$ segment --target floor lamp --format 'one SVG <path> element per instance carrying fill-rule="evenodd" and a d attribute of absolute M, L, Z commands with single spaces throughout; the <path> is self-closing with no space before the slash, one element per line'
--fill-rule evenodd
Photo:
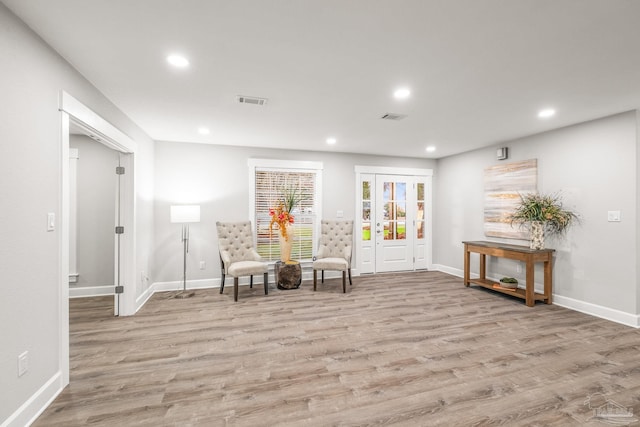
<path fill-rule="evenodd" d="M 200 205 L 177 205 L 170 207 L 170 219 L 171 223 L 181 223 L 182 225 L 183 258 L 183 290 L 175 295 L 175 298 L 187 298 L 191 297 L 196 293 L 192 292 L 187 292 L 186 287 L 186 259 L 189 248 L 189 223 L 196 223 L 200 222 Z"/>

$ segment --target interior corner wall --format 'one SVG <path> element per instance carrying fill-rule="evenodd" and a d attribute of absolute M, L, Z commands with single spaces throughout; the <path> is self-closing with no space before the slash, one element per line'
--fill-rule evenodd
<path fill-rule="evenodd" d="M 2 218 L 4 226 L 0 228 L 0 259 L 4 294 L 0 302 L 0 324 L 2 340 L 0 347 L 0 424 L 25 425 L 61 386 L 60 365 L 60 295 L 59 262 L 61 258 L 59 229 L 47 232 L 47 213 L 53 213 L 60 219 L 61 197 L 61 114 L 58 110 L 60 93 L 63 89 L 135 140 L 143 156 L 151 155 L 150 159 L 139 158 L 141 165 L 136 172 L 145 175 L 138 179 L 138 216 L 137 245 L 140 257 L 147 257 L 151 250 L 152 233 L 153 155 L 152 140 L 104 96 L 2 4 L 0 4 L 0 57 L 4 58 L 0 71 L 0 85 L 3 101 L 0 105 L 0 140 L 2 144 L 0 192 L 4 200 Z M 29 368 L 27 373 L 18 378 L 17 367 L 18 355 L 27 351 L 29 356 Z"/>
<path fill-rule="evenodd" d="M 155 185 L 155 268 L 152 280 L 157 283 L 182 281 L 182 244 L 180 238 L 180 224 L 170 224 L 169 218 L 170 204 L 201 204 L 201 222 L 190 226 L 190 244 L 187 267 L 189 281 L 203 280 L 209 283 L 220 279 L 220 270 L 215 221 L 237 221 L 248 220 L 250 216 L 249 199 L 250 195 L 248 162 L 249 158 L 323 162 L 323 183 L 322 218 L 336 218 L 337 211 L 344 211 L 344 219 L 353 219 L 355 206 L 355 165 L 363 165 L 414 168 L 435 168 L 435 161 L 427 159 L 377 156 L 326 152 L 315 152 L 169 142 L 156 142 Z M 205 269 L 199 269 L 199 261 L 205 261 Z"/>
<path fill-rule="evenodd" d="M 543 193 L 561 192 L 567 206 L 576 210 L 581 216 L 580 224 L 570 229 L 565 239 L 547 239 L 546 246 L 556 249 L 554 265 L 554 295 L 567 300 L 626 314 L 630 318 L 636 316 L 638 299 L 637 274 L 638 192 L 637 113 L 632 111 L 500 144 L 509 148 L 510 159 L 502 161 L 495 160 L 496 146 L 438 160 L 438 174 L 435 180 L 435 210 L 434 263 L 461 273 L 463 268 L 463 240 L 491 240 L 507 243 L 528 245 L 528 241 L 487 238 L 483 232 L 484 169 L 493 165 L 538 158 L 538 190 Z M 514 276 L 524 281 L 523 274 L 516 272 L 516 261 L 499 259 L 490 262 L 487 274 L 495 277 Z M 621 210 L 622 222 L 607 222 L 607 211 Z M 472 258 L 472 272 L 478 273 L 478 258 Z M 540 272 L 536 271 L 536 278 L 542 277 Z"/>

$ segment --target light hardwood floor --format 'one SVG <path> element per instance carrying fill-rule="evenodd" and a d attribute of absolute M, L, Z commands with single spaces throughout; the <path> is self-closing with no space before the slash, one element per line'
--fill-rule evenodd
<path fill-rule="evenodd" d="M 356 277 L 346 295 L 340 292 L 340 280 L 330 280 L 314 294 L 310 281 L 297 290 L 281 291 L 274 289 L 265 297 L 262 287 L 241 287 L 239 301 L 234 304 L 232 286 L 221 296 L 216 289 L 198 290 L 192 299 L 169 299 L 170 293 L 155 294 L 136 316 L 117 318 L 110 316 L 110 298 L 75 299 L 70 302 L 71 383 L 33 425 L 38 426 L 267 426 L 400 425 L 415 426 L 518 425 L 546 426 L 603 425 L 592 418 L 593 408 L 609 400 L 640 413 L 640 331 L 562 308 L 539 303 L 529 309 L 522 301 L 475 287 L 465 288 L 461 279 L 437 271 Z M 583 403 L 592 395 L 591 407 Z"/>

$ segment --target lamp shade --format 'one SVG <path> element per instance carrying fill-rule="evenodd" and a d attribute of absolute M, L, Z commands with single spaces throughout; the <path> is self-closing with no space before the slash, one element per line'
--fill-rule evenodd
<path fill-rule="evenodd" d="M 195 223 L 200 222 L 200 205 L 175 205 L 170 207 L 170 219 L 171 223 Z"/>

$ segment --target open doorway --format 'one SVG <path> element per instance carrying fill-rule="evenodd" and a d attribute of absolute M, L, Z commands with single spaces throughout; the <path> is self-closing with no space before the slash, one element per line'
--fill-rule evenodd
<path fill-rule="evenodd" d="M 117 169 L 120 155 L 117 151 L 94 140 L 72 122 L 70 126 L 69 191 L 70 201 L 69 232 L 70 236 L 69 259 L 69 298 L 90 297 L 114 295 L 117 284 L 118 264 L 118 255 L 114 228 L 118 225 L 119 206 Z M 113 313 L 118 316 L 113 300 Z"/>
<path fill-rule="evenodd" d="M 64 387 L 69 384 L 69 275 L 70 253 L 70 193 L 69 189 L 70 171 L 69 157 L 70 151 L 70 128 L 72 124 L 93 140 L 102 144 L 118 153 L 119 165 L 114 174 L 119 184 L 118 195 L 120 203 L 116 215 L 119 224 L 113 229 L 116 243 L 114 260 L 116 264 L 114 268 L 115 284 L 114 312 L 120 315 L 131 315 L 135 313 L 135 223 L 134 219 L 135 199 L 135 173 L 134 169 L 136 146 L 134 141 L 69 94 L 63 91 L 60 96 L 61 130 L 60 138 L 61 148 L 60 206 L 59 233 L 60 243 L 59 290 L 60 370 Z"/>

